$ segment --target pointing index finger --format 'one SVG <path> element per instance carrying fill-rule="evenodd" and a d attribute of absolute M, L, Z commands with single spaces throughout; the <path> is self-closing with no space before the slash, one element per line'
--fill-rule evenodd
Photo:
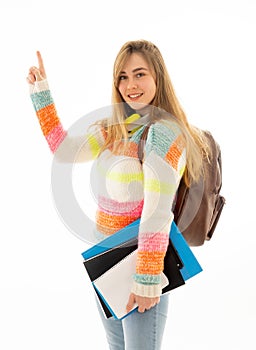
<path fill-rule="evenodd" d="M 38 50 L 37 52 L 38 64 L 39 67 L 38 67 L 41 73 L 44 77 L 46 76 L 45 71 L 43 60 L 40 52 Z"/>

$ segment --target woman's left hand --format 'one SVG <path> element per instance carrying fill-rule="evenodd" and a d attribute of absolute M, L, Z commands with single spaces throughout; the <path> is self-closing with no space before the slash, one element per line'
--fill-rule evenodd
<path fill-rule="evenodd" d="M 135 303 L 137 303 L 138 307 L 138 312 L 142 313 L 146 310 L 148 310 L 153 307 L 160 302 L 160 297 L 144 297 L 136 295 L 133 293 L 131 293 L 129 297 L 128 303 L 126 307 L 127 313 L 131 311 Z"/>

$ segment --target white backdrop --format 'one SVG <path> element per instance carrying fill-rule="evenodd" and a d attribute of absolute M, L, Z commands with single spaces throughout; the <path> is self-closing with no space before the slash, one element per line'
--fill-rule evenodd
<path fill-rule="evenodd" d="M 40 130 L 29 97 L 25 79 L 28 68 L 36 63 L 35 51 L 40 50 L 43 56 L 52 92 L 63 124 L 67 128 L 83 115 L 110 103 L 113 61 L 121 45 L 128 40 L 144 38 L 154 42 L 162 52 L 178 95 L 191 122 L 212 132 L 221 145 L 223 162 L 223 190 L 227 203 L 212 242 L 193 250 L 205 271 L 180 288 L 172 292 L 170 303 L 170 311 L 162 350 L 207 349 L 253 350 L 256 346 L 254 331 L 256 319 L 255 255 L 255 204 L 254 167 L 255 134 L 253 124 L 256 115 L 255 101 L 256 61 L 255 44 L 256 22 L 256 6 L 254 0 L 184 0 L 98 1 L 62 1 L 48 2 L 27 1 L 17 2 L 1 0 L 0 13 L 1 52 L 0 56 L 1 102 L 1 234 L 0 255 L 1 281 L 0 315 L 1 327 L 0 348 L 7 350 L 19 348 L 28 350 L 63 349 L 107 349 L 102 328 L 80 255 L 89 246 L 72 235 L 56 213 L 51 193 L 51 171 L 52 157 Z"/>

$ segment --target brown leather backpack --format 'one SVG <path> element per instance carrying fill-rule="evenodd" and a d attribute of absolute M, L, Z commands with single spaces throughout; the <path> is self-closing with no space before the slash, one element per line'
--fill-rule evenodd
<path fill-rule="evenodd" d="M 199 181 L 192 183 L 189 188 L 186 185 L 182 177 L 176 196 L 176 201 L 174 211 L 174 220 L 187 242 L 191 246 L 199 246 L 204 244 L 205 240 L 210 240 L 218 222 L 225 203 L 225 198 L 220 193 L 222 182 L 222 170 L 221 151 L 219 146 L 209 131 L 203 131 L 208 140 L 212 155 L 210 162 L 206 159 L 203 160 L 203 175 Z M 138 151 L 141 162 L 143 158 L 143 146 L 147 138 L 148 131 L 150 125 L 147 125 L 142 134 L 141 140 Z"/>

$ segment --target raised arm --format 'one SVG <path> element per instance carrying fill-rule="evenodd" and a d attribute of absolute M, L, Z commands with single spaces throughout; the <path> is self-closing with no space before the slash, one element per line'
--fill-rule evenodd
<path fill-rule="evenodd" d="M 55 153 L 59 160 L 65 162 L 74 162 L 74 155 L 79 151 L 79 153 L 76 157 L 75 161 L 85 161 L 93 159 L 96 157 L 105 140 L 105 134 L 103 128 L 97 127 L 91 128 L 89 132 L 81 130 L 82 137 L 70 137 L 67 132 L 63 127 L 57 112 L 49 87 L 45 69 L 41 53 L 37 50 L 38 67 L 34 66 L 30 67 L 27 78 L 27 81 L 29 85 L 31 99 L 43 133 L 52 152 Z"/>
<path fill-rule="evenodd" d="M 34 107 L 43 133 L 47 141 L 51 151 L 54 153 L 67 134 L 63 127 L 57 114 L 53 99 L 50 92 L 47 80 L 46 79 L 46 74 L 42 57 L 39 51 L 37 51 L 38 67 L 34 66 L 30 67 L 27 79 L 30 87 L 30 94 L 32 101 Z"/>

